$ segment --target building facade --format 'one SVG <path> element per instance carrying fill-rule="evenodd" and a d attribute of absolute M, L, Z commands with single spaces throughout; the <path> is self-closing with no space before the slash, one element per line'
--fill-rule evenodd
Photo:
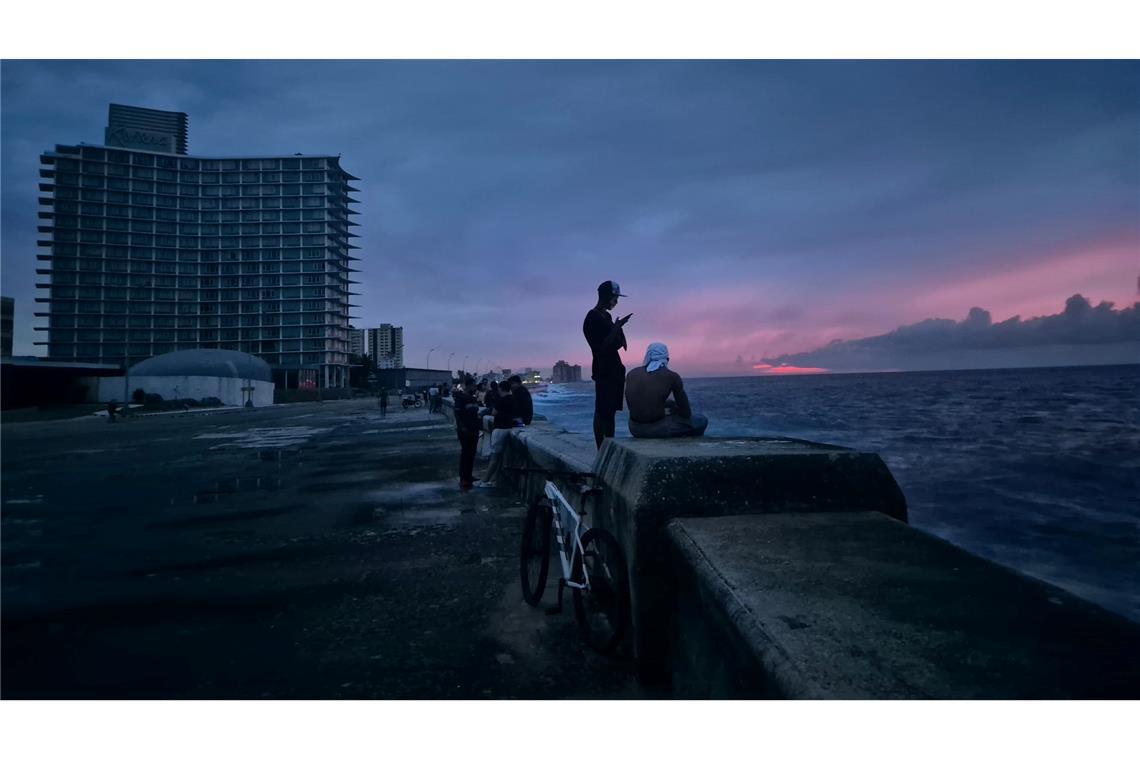
<path fill-rule="evenodd" d="M 7 357 L 11 357 L 13 350 L 14 318 L 14 299 L 9 297 L 0 297 L 0 356 Z"/>
<path fill-rule="evenodd" d="M 185 155 L 185 114 L 112 106 L 105 139 L 116 146 L 59 145 L 41 155 L 39 273 L 49 279 L 36 285 L 48 294 L 35 300 L 48 306 L 35 316 L 48 318 L 47 354 L 51 359 L 131 364 L 169 351 L 192 349 L 222 349 L 248 352 L 268 362 L 278 387 L 346 387 L 348 378 L 350 283 L 353 243 L 352 176 L 341 168 L 339 157 L 328 155 L 213 157 Z"/>
<path fill-rule="evenodd" d="M 384 323 L 377 328 L 367 329 L 366 351 L 373 360 L 377 369 L 399 369 L 404 367 L 404 350 L 403 327 Z"/>
<path fill-rule="evenodd" d="M 360 356 L 366 354 L 365 343 L 366 332 L 360 329 L 356 329 L 350 326 L 349 331 L 349 351 L 351 355 Z"/>
<path fill-rule="evenodd" d="M 379 387 L 406 392 L 422 391 L 432 385 L 450 383 L 453 378 L 452 373 L 446 370 L 438 370 L 414 368 L 392 368 L 388 369 L 378 369 L 376 373 L 376 380 Z"/>
<path fill-rule="evenodd" d="M 559 360 L 553 367 L 552 376 L 552 382 L 559 383 L 580 382 L 582 378 L 580 365 L 571 365 L 563 360 Z"/>

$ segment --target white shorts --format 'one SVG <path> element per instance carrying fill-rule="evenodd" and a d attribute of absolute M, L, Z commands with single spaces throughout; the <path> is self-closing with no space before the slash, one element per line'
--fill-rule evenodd
<path fill-rule="evenodd" d="M 491 452 L 498 455 L 504 451 L 511 431 L 507 429 L 493 429 L 491 437 Z"/>

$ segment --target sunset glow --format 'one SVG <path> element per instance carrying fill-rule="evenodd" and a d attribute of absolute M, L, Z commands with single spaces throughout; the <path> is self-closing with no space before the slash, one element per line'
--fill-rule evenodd
<path fill-rule="evenodd" d="M 752 366 L 753 369 L 758 371 L 758 374 L 769 375 L 819 374 L 829 372 L 829 369 L 814 367 L 801 367 L 789 365 L 781 365 L 775 366 L 761 363 Z"/>
<path fill-rule="evenodd" d="M 602 280 L 618 280 L 627 294 L 612 316 L 631 314 L 623 363 L 635 367 L 652 341 L 669 345 L 674 369 L 686 376 L 817 374 L 841 369 L 805 354 L 934 320 L 962 322 L 977 306 L 995 323 L 1059 314 L 1073 294 L 1124 309 L 1136 301 L 1140 256 L 1140 109 L 1134 96 L 1140 67 L 1129 61 L 156 61 L 144 68 L 121 61 L 8 61 L 3 69 L 3 295 L 15 297 L 14 353 L 37 354 L 36 276 L 38 153 L 55 145 L 102 140 L 101 115 L 131 92 L 177 92 L 159 106 L 192 114 L 194 154 L 225 157 L 252 147 L 234 140 L 236 118 L 264 155 L 332 150 L 359 180 L 351 326 L 403 325 L 407 367 L 478 364 L 483 368 L 550 368 L 561 359 L 591 370 L 581 324 Z M 297 102 L 283 92 L 307 92 L 306 112 L 329 118 L 298 118 Z M 393 92 L 391 99 L 359 99 L 358 92 Z M 859 366 L 863 356 L 848 351 L 847 366 Z M 978 356 L 955 355 L 972 367 Z"/>

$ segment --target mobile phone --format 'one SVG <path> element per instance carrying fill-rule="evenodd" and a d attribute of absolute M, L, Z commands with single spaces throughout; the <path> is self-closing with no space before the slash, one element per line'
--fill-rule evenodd
<path fill-rule="evenodd" d="M 628 314 L 621 318 L 622 320 L 623 321 L 627 321 L 632 317 L 633 313 L 632 312 Z"/>

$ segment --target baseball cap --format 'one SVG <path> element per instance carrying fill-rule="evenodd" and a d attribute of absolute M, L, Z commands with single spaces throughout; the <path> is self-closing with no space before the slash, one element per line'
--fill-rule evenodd
<path fill-rule="evenodd" d="M 599 296 L 608 297 L 616 296 L 619 297 L 626 297 L 626 295 L 621 292 L 620 285 L 615 281 L 610 280 L 602 283 L 597 288 Z"/>

